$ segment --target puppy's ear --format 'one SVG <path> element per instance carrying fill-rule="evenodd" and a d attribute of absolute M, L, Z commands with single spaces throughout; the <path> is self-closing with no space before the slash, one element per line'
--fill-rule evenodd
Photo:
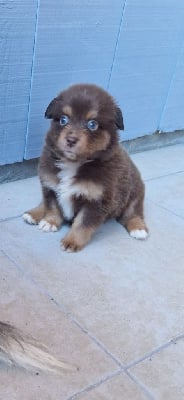
<path fill-rule="evenodd" d="M 49 119 L 55 119 L 59 118 L 59 103 L 57 98 L 54 98 L 50 103 L 47 108 L 45 112 L 45 117 Z"/>
<path fill-rule="evenodd" d="M 120 108 L 118 107 L 116 107 L 116 113 L 115 122 L 118 129 L 123 130 L 124 130 L 124 125 L 122 112 Z"/>

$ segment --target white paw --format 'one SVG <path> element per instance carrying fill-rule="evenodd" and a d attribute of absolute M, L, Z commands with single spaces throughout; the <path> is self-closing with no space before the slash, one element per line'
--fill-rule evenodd
<path fill-rule="evenodd" d="M 23 216 L 24 221 L 30 224 L 34 224 L 33 225 L 37 224 L 37 223 L 32 216 L 28 213 L 24 213 Z"/>
<path fill-rule="evenodd" d="M 142 229 L 138 229 L 130 231 L 130 236 L 136 239 L 140 239 L 143 240 L 147 238 L 148 236 L 148 232 L 146 230 Z"/>
<path fill-rule="evenodd" d="M 51 224 L 45 220 L 43 219 L 42 219 L 39 224 L 38 226 L 39 228 L 40 229 L 45 232 L 55 232 L 59 229 L 55 226 L 57 225 Z"/>
<path fill-rule="evenodd" d="M 72 250 L 65 248 L 64 244 L 62 242 L 61 245 L 61 250 L 66 252 L 71 253 L 72 251 Z"/>
<path fill-rule="evenodd" d="M 66 251 L 66 249 L 62 241 L 61 242 L 61 249 L 62 251 Z"/>
<path fill-rule="evenodd" d="M 65 248 L 65 247 L 62 243 L 61 245 L 61 250 L 66 252 L 67 253 L 72 253 L 75 251 L 69 248 Z"/>

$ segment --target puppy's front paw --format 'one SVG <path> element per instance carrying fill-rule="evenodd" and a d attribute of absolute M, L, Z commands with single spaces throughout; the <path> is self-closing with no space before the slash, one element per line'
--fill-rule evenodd
<path fill-rule="evenodd" d="M 43 204 L 41 203 L 39 206 L 27 211 L 23 214 L 23 218 L 25 222 L 30 223 L 28 224 L 36 225 L 43 219 L 45 212 L 45 208 Z"/>
<path fill-rule="evenodd" d="M 57 226 L 49 222 L 44 219 L 42 219 L 39 224 L 38 226 L 40 230 L 44 231 L 45 232 L 54 232 L 58 231 L 58 230 Z"/>
<path fill-rule="evenodd" d="M 82 244 L 77 242 L 76 238 L 72 235 L 69 234 L 64 237 L 64 238 L 61 242 L 61 246 L 62 250 L 69 252 L 76 252 L 82 249 L 83 245 Z"/>
<path fill-rule="evenodd" d="M 29 224 L 36 225 L 37 223 L 37 222 L 30 213 L 27 212 L 23 214 L 23 218 L 25 222 L 27 222 Z"/>
<path fill-rule="evenodd" d="M 148 232 L 144 229 L 136 229 L 131 231 L 130 232 L 130 236 L 136 239 L 143 240 L 145 240 L 148 236 Z"/>

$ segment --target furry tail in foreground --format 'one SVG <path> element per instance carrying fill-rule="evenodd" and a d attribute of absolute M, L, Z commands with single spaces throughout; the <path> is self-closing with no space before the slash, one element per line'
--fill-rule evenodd
<path fill-rule="evenodd" d="M 47 371 L 55 373 L 60 373 L 64 370 L 74 371 L 78 369 L 77 367 L 69 364 L 63 361 L 58 360 L 53 356 L 49 352 L 47 348 L 42 344 L 27 336 L 23 335 L 21 331 L 14 327 L 10 325 L 0 321 L 0 363 L 3 362 L 11 366 L 14 365 L 23 368 L 27 370 L 38 370 Z"/>

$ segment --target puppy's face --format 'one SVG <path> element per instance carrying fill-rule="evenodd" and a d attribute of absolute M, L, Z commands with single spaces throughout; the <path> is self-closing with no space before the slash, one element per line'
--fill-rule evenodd
<path fill-rule="evenodd" d="M 112 147 L 117 141 L 117 129 L 124 129 L 123 123 L 123 119 L 121 111 L 117 106 L 111 96 L 102 89 L 93 85 L 82 84 L 80 85 L 75 85 L 64 91 L 50 103 L 45 113 L 45 117 L 53 119 L 51 129 L 48 134 L 50 143 L 54 145 L 60 153 L 70 160 L 76 161 L 82 159 L 93 159 Z"/>

